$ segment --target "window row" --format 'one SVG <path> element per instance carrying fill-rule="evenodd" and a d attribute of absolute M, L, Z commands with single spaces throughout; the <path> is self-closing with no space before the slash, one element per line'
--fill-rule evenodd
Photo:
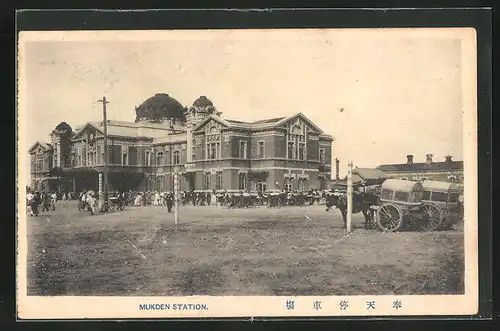
<path fill-rule="evenodd" d="M 306 143 L 301 141 L 306 137 L 295 135 L 295 140 L 288 141 L 287 157 L 290 159 L 303 160 L 307 160 L 307 150 Z M 81 148 L 78 152 L 74 162 L 76 166 L 92 166 L 102 164 L 104 159 L 104 152 L 102 147 L 99 149 L 100 153 L 95 152 L 87 152 L 83 160 Z M 166 152 L 156 152 L 154 162 L 152 161 L 153 151 L 145 151 L 142 164 L 146 166 L 157 165 L 163 165 L 167 164 L 166 156 Z M 215 142 L 210 142 L 206 144 L 205 157 L 206 160 L 216 160 L 222 158 L 221 143 L 217 141 Z M 241 159 L 248 159 L 249 153 L 248 141 L 240 139 L 239 144 L 238 157 Z M 258 141 L 256 149 L 256 158 L 265 158 L 266 152 L 265 141 Z M 128 146 L 122 146 L 120 162 L 123 165 L 130 165 Z M 172 165 L 181 164 L 181 158 L 180 151 L 172 151 Z M 321 164 L 326 164 L 326 152 L 325 148 L 319 148 L 319 160 Z M 192 159 L 196 160 L 195 146 L 193 144 L 192 151 Z"/>
<path fill-rule="evenodd" d="M 165 165 L 167 164 L 165 156 L 166 156 L 164 152 L 157 152 L 156 155 L 155 162 L 156 160 L 155 165 Z M 172 164 L 176 165 L 181 164 L 181 158 L 180 151 L 173 151 L 172 154 Z M 152 164 L 151 158 L 152 154 L 152 152 L 150 151 L 146 151 L 145 154 L 143 161 L 143 165 L 147 166 L 151 166 Z"/>

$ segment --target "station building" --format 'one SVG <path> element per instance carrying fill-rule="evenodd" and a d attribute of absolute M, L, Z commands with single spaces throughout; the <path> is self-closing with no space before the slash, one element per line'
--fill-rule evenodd
<path fill-rule="evenodd" d="M 274 189 L 305 190 L 312 188 L 324 189 L 329 187 L 331 179 L 331 165 L 333 150 L 333 137 L 325 133 L 301 112 L 288 117 L 273 118 L 250 122 L 225 119 L 208 98 L 202 95 L 189 107 L 183 107 L 178 101 L 166 94 L 161 93 L 151 97 L 135 109 L 135 122 L 107 121 L 108 147 L 108 181 L 110 190 L 169 191 L 173 189 L 173 174 L 180 173 L 180 190 L 270 190 Z M 104 171 L 104 138 L 102 122 L 89 122 L 73 129 L 64 121 L 50 133 L 51 143 L 35 142 L 29 150 L 31 161 L 31 189 L 72 192 L 98 187 L 98 174 Z"/>
<path fill-rule="evenodd" d="M 376 167 L 392 178 L 407 180 L 415 180 L 419 181 L 424 180 L 442 181 L 447 182 L 452 182 L 463 185 L 464 176 L 463 169 L 463 161 L 454 161 L 450 155 L 446 156 L 443 161 L 439 161 L 433 160 L 433 154 L 426 154 L 424 162 L 414 162 L 414 155 L 407 155 L 406 162 L 397 164 L 384 164 Z"/>

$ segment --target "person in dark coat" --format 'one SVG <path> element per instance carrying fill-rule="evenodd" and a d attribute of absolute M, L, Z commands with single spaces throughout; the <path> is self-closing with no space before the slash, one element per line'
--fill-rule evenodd
<path fill-rule="evenodd" d="M 168 193 L 166 197 L 166 201 L 167 207 L 168 212 L 170 213 L 172 209 L 173 203 L 174 202 L 173 199 L 174 198 L 172 193 Z"/>
<path fill-rule="evenodd" d="M 34 215 L 37 216 L 39 215 L 39 206 L 41 202 L 40 192 L 36 191 L 32 200 L 32 202 L 31 207 Z"/>

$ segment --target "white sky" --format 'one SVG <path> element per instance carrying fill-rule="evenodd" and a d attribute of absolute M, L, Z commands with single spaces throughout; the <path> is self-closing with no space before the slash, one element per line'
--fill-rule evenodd
<path fill-rule="evenodd" d="M 457 160 L 462 160 L 462 120 L 461 41 L 452 35 L 429 38 L 409 31 L 303 30 L 253 31 L 171 31 L 152 34 L 123 32 L 110 37 L 97 33 L 77 37 L 78 33 L 55 34 L 56 38 L 21 38 L 20 91 L 21 113 L 27 115 L 20 125 L 24 128 L 20 143 L 20 153 L 26 153 L 35 140 L 49 142 L 49 132 L 63 120 L 73 126 L 101 119 L 101 104 L 95 102 L 105 94 L 109 101 L 108 118 L 117 120 L 135 121 L 134 107 L 156 93 L 167 93 L 184 105 L 190 105 L 199 95 L 207 95 L 226 118 L 251 121 L 302 112 L 325 131 L 335 137 L 334 156 L 340 159 L 341 175 L 345 174 L 348 160 L 352 159 L 359 167 L 375 167 L 381 164 L 405 162 L 407 154 L 415 154 L 415 162 L 425 161 L 425 153 L 432 153 L 439 162 L 449 153 Z"/>

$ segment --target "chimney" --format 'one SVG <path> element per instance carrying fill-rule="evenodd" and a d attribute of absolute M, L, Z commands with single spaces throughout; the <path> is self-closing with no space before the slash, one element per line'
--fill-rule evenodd
<path fill-rule="evenodd" d="M 339 159 L 337 158 L 335 159 L 336 167 L 336 181 L 339 181 L 340 177 L 339 176 Z"/>
<path fill-rule="evenodd" d="M 409 166 L 413 165 L 413 155 L 407 155 L 407 165 Z"/>
<path fill-rule="evenodd" d="M 432 156 L 433 158 L 433 154 L 426 154 L 426 164 L 429 165 L 433 163 Z"/>
<path fill-rule="evenodd" d="M 451 163 L 452 161 L 452 156 L 451 155 L 447 155 L 445 158 L 445 162 L 447 163 Z"/>

